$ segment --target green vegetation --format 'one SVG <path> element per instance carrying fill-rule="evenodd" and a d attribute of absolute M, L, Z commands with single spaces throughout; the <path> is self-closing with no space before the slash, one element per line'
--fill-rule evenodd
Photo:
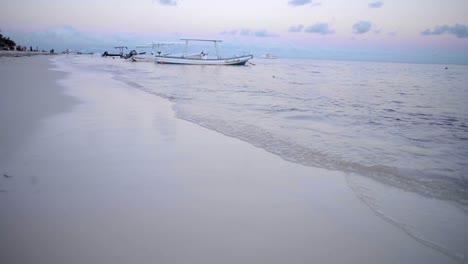
<path fill-rule="evenodd" d="M 25 46 L 18 45 L 12 40 L 8 37 L 3 36 L 1 29 L 0 30 L 0 50 L 21 51 L 37 52 L 41 52 L 37 46 L 36 47 L 34 50 L 32 46 L 30 46 L 29 49 Z M 49 52 L 52 54 L 56 53 L 55 52 L 54 49 L 51 49 Z M 47 52 L 43 49 L 42 52 L 43 53 Z"/>
<path fill-rule="evenodd" d="M 0 48 L 3 49 L 7 48 L 11 50 L 15 49 L 16 43 L 8 37 L 4 37 L 0 32 Z"/>

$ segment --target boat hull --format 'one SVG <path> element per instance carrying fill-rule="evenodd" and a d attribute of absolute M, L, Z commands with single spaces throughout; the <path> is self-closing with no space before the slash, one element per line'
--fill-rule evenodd
<path fill-rule="evenodd" d="M 251 55 L 243 56 L 227 58 L 217 59 L 209 59 L 182 57 L 178 57 L 164 56 L 156 57 L 156 63 L 161 64 L 171 64 L 194 65 L 246 65 L 247 61 L 253 58 L 252 54 Z"/>

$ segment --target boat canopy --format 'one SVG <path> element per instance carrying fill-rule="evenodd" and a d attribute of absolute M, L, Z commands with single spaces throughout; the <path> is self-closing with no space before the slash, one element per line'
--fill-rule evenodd
<path fill-rule="evenodd" d="M 181 39 L 179 40 L 186 41 L 198 41 L 213 42 L 222 42 L 222 40 L 208 39 Z"/>
<path fill-rule="evenodd" d="M 210 39 L 191 39 L 185 38 L 187 39 L 181 39 L 179 40 L 185 41 L 185 48 L 184 57 L 187 57 L 188 54 L 187 51 L 188 42 L 191 41 L 209 42 L 213 42 L 216 50 L 216 55 L 218 59 L 222 59 L 221 58 L 218 45 L 217 43 L 220 42 L 222 42 L 222 40 Z"/>
<path fill-rule="evenodd" d="M 146 45 L 140 45 L 136 47 L 139 48 L 152 48 L 164 46 L 178 45 L 182 45 L 186 43 L 180 42 L 153 42 Z"/>

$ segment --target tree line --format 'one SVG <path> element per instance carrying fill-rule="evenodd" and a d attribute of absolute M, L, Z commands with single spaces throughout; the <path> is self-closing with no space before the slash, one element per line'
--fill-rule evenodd
<path fill-rule="evenodd" d="M 34 52 L 32 51 L 38 52 L 40 51 L 38 47 L 37 46 L 34 50 L 32 46 L 29 47 L 29 49 L 25 46 L 19 46 L 12 40 L 8 37 L 3 36 L 0 32 L 0 50 L 10 50 L 23 51 L 27 51 Z M 52 53 L 55 53 L 54 49 L 52 49 L 48 52 Z M 44 50 L 42 50 L 42 52 L 47 52 Z M 1 33 L 1 29 L 0 31 Z"/>
<path fill-rule="evenodd" d="M 4 37 L 0 32 L 0 46 L 2 49 L 7 48 L 10 50 L 11 50 L 15 49 L 16 45 L 16 43 L 8 37 Z"/>

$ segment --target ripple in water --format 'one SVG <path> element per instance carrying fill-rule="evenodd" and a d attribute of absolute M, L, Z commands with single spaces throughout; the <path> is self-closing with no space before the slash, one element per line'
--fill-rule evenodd
<path fill-rule="evenodd" d="M 458 224 L 458 229 L 447 229 L 455 238 L 468 237 L 461 230 L 468 230 L 465 224 L 460 224 L 460 219 L 466 219 L 468 203 L 468 90 L 468 66 L 455 65 L 441 72 L 441 65 L 300 60 L 257 61 L 255 66 L 238 67 L 186 66 L 123 63 L 117 67 L 96 62 L 94 67 L 112 72 L 131 86 L 172 100 L 178 117 L 248 142 L 290 161 L 312 166 L 347 172 L 350 176 L 350 185 L 359 197 L 379 215 L 396 225 L 417 240 L 459 261 L 464 259 L 460 251 L 468 252 L 468 248 L 459 241 L 448 241 L 446 236 L 438 236 L 426 231 L 426 227 L 407 227 L 422 215 L 438 212 L 414 210 L 416 205 L 430 206 L 426 199 L 406 206 L 415 214 L 406 218 L 404 211 L 391 209 L 402 200 L 387 197 L 406 197 L 406 192 L 453 202 L 466 212 L 454 220 L 432 215 L 435 220 Z M 400 192 L 397 196 L 386 195 L 386 191 L 375 184 L 364 183 L 351 175 L 397 187 Z M 132 71 L 124 70 L 135 67 L 139 69 Z M 372 186 L 369 191 L 362 186 Z M 412 196 L 409 200 L 418 201 Z M 374 192 L 378 188 L 382 193 Z M 445 238 L 438 241 L 437 237 Z"/>

